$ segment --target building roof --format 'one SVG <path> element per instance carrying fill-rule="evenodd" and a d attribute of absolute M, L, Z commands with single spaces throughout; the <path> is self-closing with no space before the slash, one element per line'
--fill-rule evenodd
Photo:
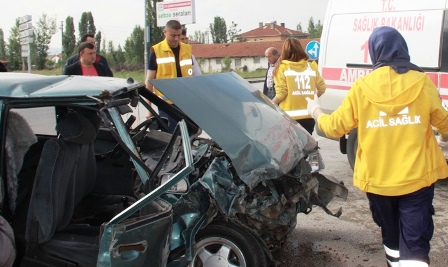
<path fill-rule="evenodd" d="M 271 22 L 263 24 L 262 22 L 259 23 L 259 27 L 239 35 L 242 38 L 249 38 L 272 37 L 278 36 L 282 37 L 288 37 L 303 38 L 307 38 L 309 35 L 300 31 L 290 29 L 286 28 L 284 22 L 278 25 L 276 21 Z"/>
<path fill-rule="evenodd" d="M 196 58 L 223 58 L 227 56 L 234 58 L 243 57 L 264 57 L 266 49 L 270 47 L 274 47 L 280 52 L 281 52 L 284 41 L 273 41 L 271 42 L 240 42 L 220 44 L 192 44 L 193 53 Z M 308 43 L 313 40 L 319 41 L 319 39 L 299 39 L 300 43 L 304 49 Z"/>

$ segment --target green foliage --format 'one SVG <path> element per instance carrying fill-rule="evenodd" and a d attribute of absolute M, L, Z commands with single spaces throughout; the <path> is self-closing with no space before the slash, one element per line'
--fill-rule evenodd
<path fill-rule="evenodd" d="M 100 53 L 101 44 L 102 36 L 101 31 L 100 31 L 95 35 L 96 45 L 96 52 L 99 53 Z"/>
<path fill-rule="evenodd" d="M 320 38 L 322 33 L 323 26 L 320 20 L 318 22 L 316 26 L 314 23 L 313 17 L 311 17 L 309 21 L 308 28 L 308 33 L 310 38 Z"/>
<path fill-rule="evenodd" d="M 123 50 L 121 46 L 122 45 L 119 45 L 117 51 L 116 49 L 115 55 L 116 61 L 123 63 L 125 62 L 125 55 Z"/>
<path fill-rule="evenodd" d="M 227 43 L 227 29 L 225 20 L 221 17 L 217 16 L 214 19 L 214 23 L 210 23 L 210 30 L 212 37 L 213 43 Z"/>
<path fill-rule="evenodd" d="M 199 30 L 200 31 L 195 31 L 193 36 L 191 35 L 187 37 L 191 40 L 192 40 L 196 41 L 200 43 L 205 43 L 203 44 L 209 43 L 208 32 L 209 31 L 203 32 Z"/>
<path fill-rule="evenodd" d="M 36 61 L 35 64 L 37 69 L 41 69 L 45 68 L 48 54 L 49 46 L 51 42 L 51 38 L 56 32 L 56 18 L 49 17 L 44 13 L 37 23 L 34 30 L 35 38 L 33 47 L 35 50 L 35 57 Z"/>
<path fill-rule="evenodd" d="M 146 2 L 146 25 L 149 29 L 149 46 L 156 44 L 164 39 L 163 30 L 164 27 L 157 27 L 156 10 L 156 3 L 160 1 L 156 0 L 145 0 Z"/>
<path fill-rule="evenodd" d="M 77 52 L 76 49 L 76 41 L 75 30 L 74 26 L 73 17 L 69 16 L 68 16 L 65 21 L 65 30 L 63 34 L 63 40 L 62 40 L 64 56 L 64 62 L 71 56 Z"/>
<path fill-rule="evenodd" d="M 263 78 L 264 80 L 266 73 L 266 69 L 258 69 L 254 71 L 250 71 L 248 72 L 244 71 L 244 66 L 242 70 L 243 71 L 234 71 L 243 78 L 247 79 L 248 78 Z"/>
<path fill-rule="evenodd" d="M 227 56 L 222 60 L 223 64 L 222 71 L 230 71 L 230 67 L 232 62 L 232 60 L 230 56 Z"/>
<path fill-rule="evenodd" d="M 19 25 L 19 21 L 17 17 L 15 26 L 10 30 L 10 35 L 8 39 L 8 43 L 7 47 L 8 53 L 8 68 L 12 69 L 13 70 L 17 70 L 21 68 L 22 64 L 21 52 L 21 48 L 19 36 L 19 31 L 18 27 Z"/>
<path fill-rule="evenodd" d="M 2 28 L 0 28 L 0 59 L 6 59 L 6 45 L 4 39 L 4 33 Z"/>
<path fill-rule="evenodd" d="M 144 34 L 143 30 L 140 26 L 136 26 L 133 31 L 130 37 L 126 40 L 124 48 L 125 53 L 126 63 L 136 66 L 143 66 L 144 68 L 144 57 L 141 55 L 144 55 Z"/>
<path fill-rule="evenodd" d="M 302 28 L 301 23 L 298 23 L 296 27 L 297 31 L 303 32 Z"/>
<path fill-rule="evenodd" d="M 232 23 L 227 33 L 228 35 L 229 41 L 232 43 L 239 40 L 236 40 L 237 37 L 240 33 L 241 31 L 242 30 L 237 28 L 238 24 L 236 24 L 233 20 Z"/>
<path fill-rule="evenodd" d="M 45 64 L 48 69 L 53 69 L 53 68 L 55 64 L 55 62 L 49 59 L 47 59 Z"/>
<path fill-rule="evenodd" d="M 97 48 L 101 50 L 101 54 L 106 57 L 111 68 L 116 70 L 144 68 L 145 51 L 145 45 L 149 47 L 163 40 L 163 27 L 157 27 L 156 22 L 156 4 L 161 0 L 145 0 L 145 5 L 148 33 L 145 27 L 136 26 L 123 46 L 114 47 L 113 43 L 103 39 L 101 32 L 96 33 L 93 16 L 91 12 L 83 12 L 80 20 L 78 32 L 79 37 L 87 33 L 93 33 L 97 41 Z M 195 31 L 193 36 L 189 35 L 189 39 L 202 43 L 221 43 L 234 42 L 238 41 L 242 42 L 246 40 L 235 38 L 240 34 L 241 30 L 237 28 L 238 24 L 233 21 L 228 30 L 224 18 L 216 16 L 210 26 L 205 32 L 199 31 Z M 3 41 L 3 32 L 0 28 L 0 59 L 5 59 L 9 61 L 8 67 L 12 69 L 21 69 L 23 63 L 27 63 L 21 56 L 21 49 L 18 28 L 18 21 L 17 19 L 16 26 L 10 29 L 11 33 L 7 41 Z M 77 41 L 73 17 L 68 16 L 65 22 L 65 30 L 63 34 L 63 42 L 64 59 L 62 63 L 69 57 L 77 52 Z M 38 68 L 42 68 L 42 63 L 37 64 L 38 58 L 38 51 L 42 51 L 46 53 L 44 39 L 41 40 L 36 29 L 35 38 L 36 44 L 31 45 L 31 51 L 32 61 Z M 320 38 L 322 31 L 322 25 L 320 21 L 316 24 L 311 16 L 309 21 L 308 32 L 311 38 Z M 229 71 L 232 61 L 230 57 L 223 58 L 223 69 Z M 144 35 L 149 33 L 149 43 L 145 43 Z M 302 31 L 302 25 L 297 23 L 297 30 Z M 198 59 L 201 66 L 205 60 Z M 43 64 L 45 67 L 45 60 L 40 59 Z M 39 57 L 43 57 L 43 53 L 39 53 Z M 41 45 L 37 45 L 40 39 Z M 52 38 L 47 36 L 49 41 Z M 209 35 L 212 38 L 210 42 Z"/>
<path fill-rule="evenodd" d="M 85 34 L 91 34 L 95 35 L 96 33 L 96 28 L 94 24 L 94 21 L 93 16 L 91 12 L 83 12 L 81 16 L 81 17 L 80 21 L 78 25 L 79 35 L 79 40 Z"/>

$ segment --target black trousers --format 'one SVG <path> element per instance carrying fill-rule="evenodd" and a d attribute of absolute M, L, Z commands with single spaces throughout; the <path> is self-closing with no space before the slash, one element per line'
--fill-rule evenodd
<path fill-rule="evenodd" d="M 404 260 L 409 260 L 423 262 L 429 264 L 430 241 L 433 235 L 434 227 L 432 216 L 434 215 L 434 208 L 432 204 L 434 196 L 434 184 L 429 187 L 423 188 L 415 192 L 401 196 L 385 196 L 367 193 L 367 196 L 374 221 L 381 229 L 383 243 L 385 247 L 387 260 L 392 263 Z"/>
<path fill-rule="evenodd" d="M 306 118 L 308 119 L 303 119 L 295 120 L 304 128 L 312 135 L 312 134 L 314 130 L 315 124 L 315 120 L 312 118 Z"/>

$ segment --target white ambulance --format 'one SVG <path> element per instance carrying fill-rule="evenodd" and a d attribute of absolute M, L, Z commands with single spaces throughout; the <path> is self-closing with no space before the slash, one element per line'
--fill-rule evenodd
<path fill-rule="evenodd" d="M 439 89 L 441 98 L 446 102 L 448 101 L 448 7 L 447 0 L 329 0 L 321 38 L 321 45 L 319 59 L 319 68 L 328 88 L 321 98 L 321 106 L 327 114 L 338 108 L 352 84 L 356 79 L 365 75 L 371 71 L 372 65 L 368 50 L 368 39 L 373 29 L 380 26 L 388 26 L 396 28 L 403 36 L 407 43 L 411 58 L 411 62 L 423 68 Z M 357 144 L 357 129 L 339 139 L 341 152 L 347 155 L 350 164 L 353 169 Z M 319 135 L 326 136 L 320 131 L 316 131 Z"/>

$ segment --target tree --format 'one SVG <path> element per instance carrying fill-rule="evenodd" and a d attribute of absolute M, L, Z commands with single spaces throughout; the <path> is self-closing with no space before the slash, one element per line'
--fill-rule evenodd
<path fill-rule="evenodd" d="M 189 35 L 189 39 L 192 40 L 196 41 L 200 43 L 208 43 L 208 32 L 203 32 L 199 30 L 194 32 L 194 35 Z"/>
<path fill-rule="evenodd" d="M 157 27 L 156 6 L 157 2 L 160 2 L 160 0 L 145 0 L 146 2 L 146 25 L 148 25 L 149 29 L 149 40 L 150 46 L 156 44 L 164 39 L 163 30 L 164 27 Z"/>
<path fill-rule="evenodd" d="M 6 59 L 6 45 L 4 39 L 4 33 L 2 28 L 0 28 L 0 59 Z"/>
<path fill-rule="evenodd" d="M 73 17 L 69 16 L 68 16 L 65 21 L 65 29 L 62 42 L 63 46 L 64 59 L 66 60 L 76 52 L 76 41 L 75 30 L 74 26 Z"/>
<path fill-rule="evenodd" d="M 106 57 L 106 58 L 108 62 L 109 66 L 112 66 L 115 61 L 113 58 L 114 48 L 113 41 L 108 41 L 107 44 L 107 49 L 106 46 L 106 42 L 107 41 L 103 40 L 103 49 L 101 54 Z"/>
<path fill-rule="evenodd" d="M 303 32 L 302 28 L 301 23 L 298 23 L 296 27 L 297 31 Z"/>
<path fill-rule="evenodd" d="M 22 62 L 21 53 L 21 49 L 19 33 L 19 20 L 17 17 L 16 21 L 16 25 L 15 26 L 11 28 L 10 33 L 8 40 L 7 51 L 8 49 L 8 67 L 13 70 L 18 70 L 21 68 Z"/>
<path fill-rule="evenodd" d="M 310 36 L 311 38 L 314 35 L 315 31 L 315 26 L 313 18 L 314 17 L 310 17 L 308 24 L 308 33 Z"/>
<path fill-rule="evenodd" d="M 34 32 L 35 38 L 34 42 L 36 63 L 36 67 L 40 70 L 44 68 L 46 64 L 46 60 L 48 55 L 49 45 L 51 42 L 51 38 L 56 32 L 56 18 L 49 17 L 44 13 L 37 23 Z"/>
<path fill-rule="evenodd" d="M 113 55 L 115 60 L 120 64 L 118 65 L 124 65 L 125 61 L 126 60 L 125 55 L 121 46 L 122 45 L 118 45 L 118 48 Z"/>
<path fill-rule="evenodd" d="M 227 33 L 228 34 L 228 38 L 231 43 L 233 43 L 241 31 L 241 29 L 237 29 L 238 24 L 236 24 L 233 20 L 232 23 Z"/>
<path fill-rule="evenodd" d="M 210 29 L 212 37 L 213 43 L 227 43 L 227 29 L 226 24 L 224 18 L 217 16 L 214 19 L 214 23 L 210 23 Z"/>
<path fill-rule="evenodd" d="M 85 34 L 93 34 L 95 37 L 96 32 L 96 28 L 94 24 L 94 21 L 93 16 L 91 12 L 83 12 L 81 16 L 81 17 L 80 21 L 78 25 L 79 35 L 79 40 Z"/>
<path fill-rule="evenodd" d="M 141 56 L 144 54 L 144 33 L 143 28 L 137 25 L 134 29 L 130 37 L 125 41 L 125 45 L 124 46 L 126 62 L 131 64 L 135 66 L 143 66 L 144 64 L 144 57 Z"/>
<path fill-rule="evenodd" d="M 232 61 L 231 57 L 230 56 L 226 56 L 225 58 L 224 56 L 222 70 L 225 71 L 230 71 L 231 68 L 230 68 Z"/>
<path fill-rule="evenodd" d="M 318 20 L 318 22 L 315 28 L 315 33 L 314 38 L 320 38 L 322 34 L 323 26 L 320 20 Z"/>
<path fill-rule="evenodd" d="M 101 43 L 102 35 L 100 30 L 95 36 L 95 39 L 97 43 L 96 44 L 96 52 L 99 53 L 100 53 L 101 45 Z"/>
<path fill-rule="evenodd" d="M 309 23 L 308 26 L 308 33 L 310 38 L 320 38 L 322 33 L 323 26 L 320 20 L 318 22 L 316 26 L 314 23 L 313 17 L 310 17 Z"/>

